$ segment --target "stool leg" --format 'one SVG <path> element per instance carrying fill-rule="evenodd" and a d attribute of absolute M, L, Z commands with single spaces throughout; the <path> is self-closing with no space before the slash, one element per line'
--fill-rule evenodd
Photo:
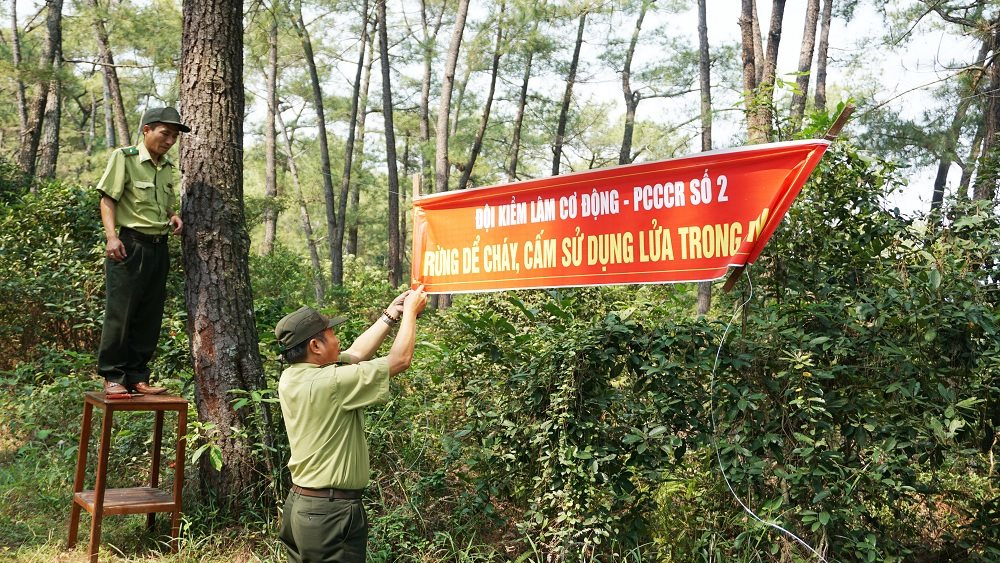
<path fill-rule="evenodd" d="M 85 477 L 86 467 L 86 462 L 88 451 L 91 432 L 91 420 L 93 405 L 85 400 L 83 418 L 80 441 L 78 452 L 78 459 L 74 481 L 73 496 L 71 511 L 69 534 L 67 546 L 70 548 L 74 548 L 77 540 L 80 512 L 82 507 L 76 502 L 75 494 L 83 491 L 83 482 Z"/>
<path fill-rule="evenodd" d="M 164 419 L 164 412 L 161 410 L 155 412 L 155 417 L 153 441 L 150 487 L 156 489 L 159 483 L 159 475 L 161 459 L 161 451 L 162 431 Z M 155 513 L 151 512 L 147 514 L 147 530 L 151 532 L 153 529 L 155 521 Z"/>
<path fill-rule="evenodd" d="M 90 563 L 97 563 L 103 515 L 106 483 L 107 462 L 109 455 L 113 413 L 113 409 L 109 405 L 105 410 L 102 425 L 102 431 L 99 445 L 98 460 L 96 472 L 96 480 L 94 492 L 94 508 L 92 517 L 91 532 L 88 553 Z"/>
<path fill-rule="evenodd" d="M 171 550 L 176 553 L 179 546 L 179 536 L 180 520 L 182 500 L 182 489 L 184 478 L 184 466 L 185 456 L 187 411 L 186 406 L 178 411 L 177 441 L 175 451 L 175 469 L 173 493 L 174 511 L 172 515 L 171 530 Z"/>

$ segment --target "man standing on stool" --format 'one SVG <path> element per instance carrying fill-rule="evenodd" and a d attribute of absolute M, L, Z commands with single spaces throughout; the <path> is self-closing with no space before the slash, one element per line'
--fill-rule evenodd
<path fill-rule="evenodd" d="M 166 389 L 149 385 L 150 371 L 148 367 L 158 341 L 166 296 L 166 281 L 169 265 L 167 234 L 180 235 L 184 223 L 175 212 L 177 208 L 175 192 L 179 183 L 179 171 L 166 154 L 175 143 L 180 132 L 189 132 L 190 128 L 183 124 L 175 108 L 164 107 L 147 110 L 142 117 L 142 143 L 113 151 L 106 169 L 97 186 L 101 193 L 100 212 L 106 238 L 106 307 L 100 347 L 98 351 L 98 374 L 105 378 L 104 387 L 106 395 L 163 393 Z"/>
<path fill-rule="evenodd" d="M 344 321 L 344 317 L 330 319 L 305 306 L 286 316 L 276 325 L 275 335 L 282 348 L 283 358 L 292 365 L 283 371 L 278 384 L 279 399 L 291 451 L 288 465 L 293 486 L 285 502 L 279 538 L 286 548 L 289 563 L 365 563 L 369 525 L 362 502 L 362 491 L 369 483 L 369 460 L 364 428 L 364 406 L 386 402 L 389 391 L 389 378 L 407 369 L 411 363 L 415 341 L 416 317 L 425 307 L 427 298 L 422 286 L 398 296 L 374 324 L 358 337 L 347 351 L 341 352 L 339 339 L 332 328 Z M 399 322 L 399 329 L 387 357 L 371 359 L 390 331 Z"/>

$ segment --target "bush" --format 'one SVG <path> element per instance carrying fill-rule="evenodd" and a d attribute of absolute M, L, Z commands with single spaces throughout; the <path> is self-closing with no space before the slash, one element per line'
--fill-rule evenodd
<path fill-rule="evenodd" d="M 0 210 L 0 259 L 4 264 L 0 274 L 0 358 L 0 369 L 9 369 L 18 361 L 30 361 L 43 346 L 74 350 L 95 350 L 98 342 L 103 304 L 103 242 L 96 191 L 54 182 L 40 187 L 38 195 L 28 194 Z"/>

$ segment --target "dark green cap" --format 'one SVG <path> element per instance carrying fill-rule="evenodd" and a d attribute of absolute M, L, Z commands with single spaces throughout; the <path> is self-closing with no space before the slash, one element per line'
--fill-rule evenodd
<path fill-rule="evenodd" d="M 142 116 L 141 126 L 149 125 L 155 123 L 164 123 L 177 125 L 180 131 L 186 133 L 192 130 L 180 121 L 180 117 L 178 112 L 175 108 L 167 106 L 167 107 L 147 109 Z"/>
<path fill-rule="evenodd" d="M 347 317 L 328 318 L 310 307 L 305 306 L 287 315 L 278 322 L 275 328 L 275 335 L 284 352 L 302 343 L 327 328 L 331 328 L 341 324 L 346 321 Z"/>

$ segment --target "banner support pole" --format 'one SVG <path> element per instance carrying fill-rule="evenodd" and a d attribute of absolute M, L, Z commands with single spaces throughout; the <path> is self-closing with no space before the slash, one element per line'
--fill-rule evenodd
<path fill-rule="evenodd" d="M 840 113 L 823 138 L 832 142 L 836 139 L 844 125 L 847 123 L 855 108 L 852 104 L 847 104 Z M 732 269 L 722 289 L 724 293 L 729 293 L 735 285 L 739 277 L 745 270 L 745 264 Z"/>

